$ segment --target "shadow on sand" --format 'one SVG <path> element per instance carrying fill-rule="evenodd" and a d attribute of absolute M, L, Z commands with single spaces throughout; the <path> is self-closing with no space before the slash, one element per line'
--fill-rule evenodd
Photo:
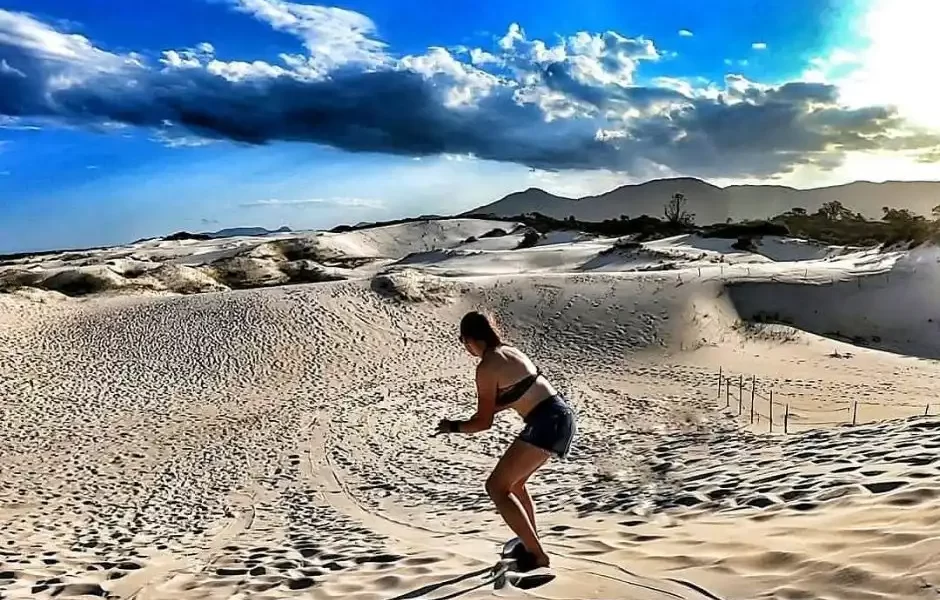
<path fill-rule="evenodd" d="M 419 598 L 436 591 L 446 586 L 454 584 L 491 572 L 491 576 L 483 579 L 479 584 L 456 591 L 448 595 L 435 597 L 435 600 L 443 600 L 455 598 L 489 585 L 493 585 L 496 590 L 503 587 L 508 583 L 506 570 L 498 570 L 495 574 L 493 567 L 487 567 L 444 581 L 428 585 L 395 597 L 388 600 L 405 600 Z M 511 585 L 523 589 L 528 589 L 542 585 L 554 579 L 556 575 L 548 574 L 536 574 L 529 576 L 512 578 Z"/>
<path fill-rule="evenodd" d="M 390 599 L 388 600 L 405 600 L 419 598 L 446 586 L 458 583 L 474 577 L 480 576 L 492 571 L 492 567 L 485 567 L 485 568 L 475 571 L 447 580 L 425 586 Z M 482 583 L 465 589 L 459 590 L 449 595 L 437 597 L 437 600 L 443 600 L 451 598 L 455 598 L 485 586 L 495 583 L 498 577 L 485 578 Z"/>

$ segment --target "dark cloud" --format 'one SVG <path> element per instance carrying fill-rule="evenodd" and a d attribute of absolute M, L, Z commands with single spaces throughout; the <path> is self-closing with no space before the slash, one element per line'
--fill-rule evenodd
<path fill-rule="evenodd" d="M 417 156 L 454 153 L 548 169 L 606 169 L 630 171 L 650 161 L 681 173 L 704 176 L 770 176 L 813 161 L 828 165 L 843 151 L 877 148 L 901 122 L 889 107 L 846 109 L 837 105 L 838 89 L 831 85 L 796 82 L 766 89 L 737 78 L 720 94 L 689 96 L 663 87 L 600 83 L 585 77 L 584 61 L 594 60 L 603 74 L 629 73 L 636 58 L 656 56 L 650 43 L 612 35 L 602 36 L 590 53 L 547 62 L 531 60 L 528 71 L 534 80 L 500 79 L 459 62 L 432 75 L 403 67 L 364 69 L 360 66 L 335 69 L 326 78 L 312 79 L 276 66 L 240 65 L 247 74 L 241 78 L 221 75 L 203 62 L 183 68 L 155 68 L 82 45 L 75 51 L 54 56 L 8 32 L 0 38 L 0 114 L 15 117 L 36 117 L 90 125 L 111 122 L 149 128 L 172 126 L 200 136 L 252 144 L 282 140 L 312 142 L 356 152 L 365 151 Z M 450 94 L 464 86 L 486 88 L 470 102 L 453 103 Z M 562 96 L 561 104 L 580 109 L 553 115 L 549 104 L 538 101 L 549 93 Z M 908 139 L 909 146 L 932 147 L 940 145 L 936 137 L 924 135 Z M 525 57 L 516 50 L 513 60 L 517 67 Z M 0 29 L 14 23 L 7 12 Z M 598 130 L 614 131 L 618 135 L 598 136 Z M 617 117 L 633 110 L 640 116 Z"/>
<path fill-rule="evenodd" d="M 589 104 L 600 109 L 612 108 L 617 105 L 624 105 L 645 110 L 650 108 L 653 104 L 661 102 L 679 102 L 687 99 L 676 90 L 660 87 L 628 86 L 615 84 L 593 85 L 578 80 L 573 74 L 569 63 L 552 62 L 541 71 L 542 81 L 548 89 L 562 93 L 575 100 Z"/>
<path fill-rule="evenodd" d="M 49 69 L 45 69 L 41 61 L 18 48 L 5 45 L 0 41 L 0 58 L 9 68 L 0 70 L 0 114 L 8 116 L 34 116 L 38 113 L 46 112 L 43 96 L 46 90 L 48 78 L 52 74 Z"/>
<path fill-rule="evenodd" d="M 812 102 L 828 104 L 835 104 L 838 100 L 838 88 L 830 84 L 807 82 L 789 82 L 766 92 L 767 99 L 772 102 L 774 101 L 793 104 L 806 104 Z"/>

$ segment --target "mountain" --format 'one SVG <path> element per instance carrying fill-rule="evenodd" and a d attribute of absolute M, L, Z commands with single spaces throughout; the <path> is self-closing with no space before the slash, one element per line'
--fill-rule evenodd
<path fill-rule="evenodd" d="M 539 212 L 551 216 L 558 214 L 566 217 L 570 214 L 577 214 L 570 211 L 578 210 L 578 200 L 563 197 L 552 194 L 538 188 L 530 188 L 524 191 L 512 193 L 493 203 L 470 211 L 465 215 L 489 213 L 491 208 L 496 210 L 492 213 L 501 216 L 514 216 L 534 212 Z"/>
<path fill-rule="evenodd" d="M 288 226 L 283 226 L 275 230 L 268 230 L 262 227 L 240 227 L 223 229 L 215 232 L 209 232 L 205 234 L 210 238 L 219 238 L 245 236 L 261 236 L 273 233 L 287 233 L 292 231 Z"/>
<path fill-rule="evenodd" d="M 575 199 L 554 195 L 536 187 L 510 194 L 499 200 L 464 213 L 460 216 L 490 216 L 509 217 L 535 212 L 559 219 L 571 216 L 584 221 L 601 221 L 626 215 L 633 218 L 642 215 L 662 217 L 664 204 L 676 193 L 682 193 L 688 200 L 687 209 L 696 215 L 696 222 L 703 224 L 722 222 L 729 218 L 734 220 L 767 218 L 799 206 L 812 213 L 826 202 L 837 200 L 854 212 L 860 212 L 867 217 L 879 219 L 883 214 L 882 207 L 906 208 L 917 214 L 930 215 L 932 208 L 940 203 L 940 182 L 918 181 L 894 181 L 879 183 L 857 181 L 849 184 L 806 189 L 769 185 L 738 185 L 720 187 L 695 178 L 672 178 L 622 186 L 603 194 Z"/>

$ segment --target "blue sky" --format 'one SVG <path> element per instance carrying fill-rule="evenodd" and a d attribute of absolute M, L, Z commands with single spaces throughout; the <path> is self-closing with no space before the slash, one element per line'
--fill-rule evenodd
<path fill-rule="evenodd" d="M 657 4 L 616 1 L 461 3 L 361 0 L 327 6 L 278 0 L 166 0 L 161 3 L 120 3 L 109 0 L 4 0 L 0 6 L 0 159 L 0 252 L 110 244 L 182 230 L 205 230 L 238 225 L 318 227 L 426 213 L 453 214 L 531 185 L 574 196 L 604 191 L 619 184 L 661 176 L 691 175 L 721 183 L 770 181 L 806 187 L 856 179 L 936 179 L 940 126 L 924 97 L 929 85 L 915 63 L 930 37 L 918 41 L 917 28 L 940 14 L 927 0 L 756 0 L 668 1 Z"/>

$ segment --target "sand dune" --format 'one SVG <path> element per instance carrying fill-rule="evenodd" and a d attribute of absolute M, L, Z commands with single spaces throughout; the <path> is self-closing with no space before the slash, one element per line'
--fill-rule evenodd
<path fill-rule="evenodd" d="M 720 257 L 729 262 L 760 262 L 760 257 L 777 262 L 811 261 L 842 256 L 865 251 L 864 249 L 827 245 L 807 240 L 774 236 L 765 236 L 754 240 L 754 250 L 744 250 L 735 248 L 737 240 L 724 238 L 706 238 L 699 235 L 684 234 L 645 244 L 650 248 L 659 248 L 689 255 L 693 255 L 700 250 L 710 257 Z"/>
<path fill-rule="evenodd" d="M 347 256 L 384 258 L 397 258 L 409 253 L 453 247 L 465 242 L 470 237 L 479 238 L 498 230 L 508 233 L 516 228 L 516 224 L 500 221 L 492 221 L 473 219 L 449 219 L 441 221 L 423 221 L 366 229 L 343 233 L 324 233 L 318 238 L 324 248 L 328 248 L 339 254 Z"/>
<path fill-rule="evenodd" d="M 422 221 L 343 233 L 313 232 L 282 232 L 259 236 L 247 236 L 202 240 L 147 240 L 119 248 L 26 257 L 0 264 L 0 292 L 32 288 L 57 292 L 74 297 L 104 294 L 149 292 L 183 294 L 339 280 L 373 275 L 380 267 L 412 254 L 450 248 L 509 249 L 517 247 L 523 238 L 515 223 L 469 219 L 453 219 L 444 221 Z"/>
<path fill-rule="evenodd" d="M 0 585 L 2 598 L 350 598 L 361 599 L 534 597 L 564 599 L 937 598 L 940 581 L 936 536 L 940 417 L 901 418 L 890 405 L 924 399 L 940 372 L 937 362 L 898 354 L 934 346 L 913 325 L 933 309 L 925 296 L 937 268 L 932 252 L 894 253 L 813 247 L 797 241 L 764 239 L 765 254 L 733 251 L 712 240 L 685 237 L 643 244 L 568 234 L 542 239 L 534 247 L 517 249 L 520 233 L 486 238 L 494 223 L 465 221 L 349 235 L 280 234 L 274 239 L 161 244 L 101 252 L 98 266 L 124 279 L 148 282 L 137 289 L 69 297 L 28 285 L 0 298 Z M 532 590 L 496 586 L 486 573 L 509 534 L 484 493 L 483 480 L 522 423 L 516 416 L 500 412 L 492 430 L 476 436 L 428 436 L 439 418 L 468 416 L 473 410 L 473 361 L 456 342 L 456 325 L 464 310 L 488 308 L 573 403 L 580 432 L 569 461 L 551 461 L 531 482 L 541 533 L 554 560 L 554 581 Z M 725 408 L 714 386 L 719 366 L 730 376 L 750 374 L 803 410 L 837 408 L 853 397 L 875 401 L 862 426 L 796 427 L 793 435 L 767 434 Z M 276 281 L 291 263 L 305 260 L 343 273 L 345 280 L 233 290 L 209 273 L 232 260 L 246 261 Z M 840 319 L 837 308 L 855 314 L 858 332 L 878 332 L 889 352 L 820 336 Z M 747 323 L 748 317 L 790 309 L 793 325 Z M 67 274 L 68 259 L 6 267 Z M 891 321 L 880 302 L 898 301 L 907 315 Z M 181 292 L 181 282 L 207 286 L 198 293 Z M 141 261 L 156 265 L 130 278 Z M 879 329 L 864 329 L 863 310 Z M 204 258 L 186 257 L 183 245 Z"/>
<path fill-rule="evenodd" d="M 890 270 L 853 279 L 835 279 L 828 284 L 806 285 L 798 283 L 752 282 L 731 287 L 731 295 L 741 315 L 749 319 L 771 319 L 792 324 L 801 329 L 907 355 L 940 359 L 940 307 L 935 298 L 940 285 L 940 250 L 931 248 L 912 251 L 900 257 Z"/>
<path fill-rule="evenodd" d="M 800 282 L 860 275 L 889 269 L 899 253 L 881 253 L 869 249 L 826 246 L 803 240 L 770 236 L 757 239 L 750 250 L 735 249 L 735 240 L 686 234 L 639 244 L 627 238 L 607 238 L 570 231 L 554 231 L 540 236 L 516 223 L 467 219 L 421 221 L 338 233 L 312 232 L 289 232 L 260 236 L 206 240 L 149 240 L 121 248 L 23 258 L 0 265 L 0 291 L 34 287 L 75 297 L 104 294 L 143 292 L 185 294 L 372 277 L 378 272 L 405 268 L 450 277 L 539 273 L 693 271 L 701 278 L 702 270 L 718 265 L 721 278 L 725 279 L 724 266 L 743 264 L 754 265 L 756 280 L 770 280 L 785 273 L 803 273 Z"/>

